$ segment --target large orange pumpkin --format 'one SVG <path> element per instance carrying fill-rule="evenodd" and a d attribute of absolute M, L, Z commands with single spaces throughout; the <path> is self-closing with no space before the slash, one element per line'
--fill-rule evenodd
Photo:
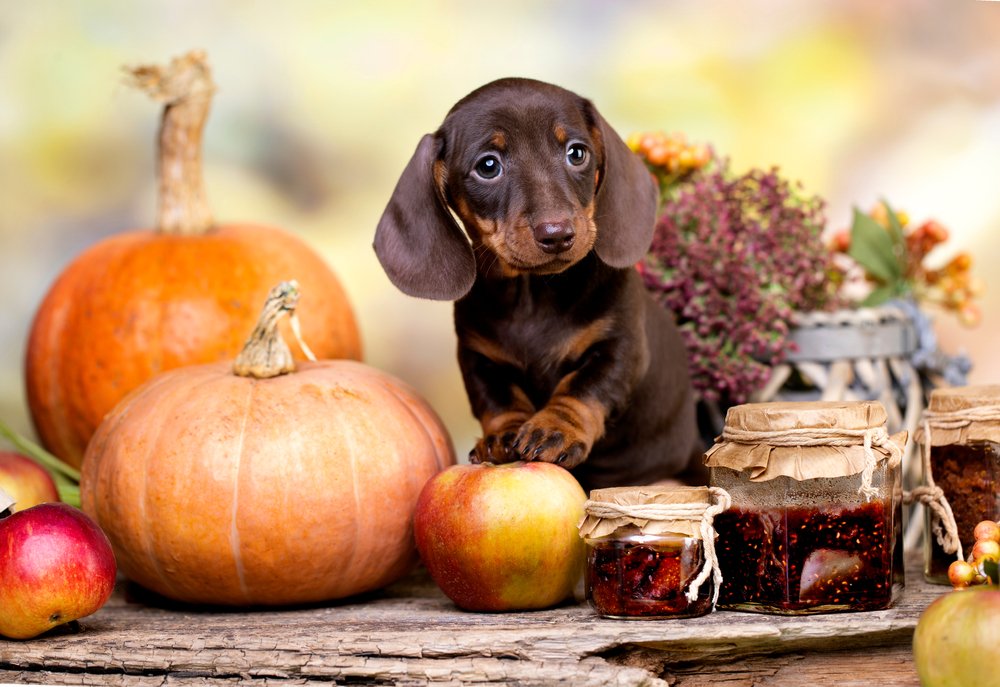
<path fill-rule="evenodd" d="M 280 280 L 295 277 L 310 295 L 301 308 L 305 337 L 320 358 L 361 358 L 360 341 L 352 310 L 336 276 L 316 253 L 296 237 L 278 228 L 248 224 L 215 225 L 204 192 L 201 171 L 201 135 L 213 88 L 203 53 L 195 52 L 173 62 L 170 68 L 142 67 L 132 73 L 138 85 L 166 104 L 159 143 L 160 197 L 157 229 L 123 233 L 98 243 L 74 260 L 57 279 L 37 312 L 27 345 L 26 390 L 34 426 L 44 446 L 69 464 L 79 468 L 87 444 L 97 426 L 121 398 L 155 374 L 175 367 L 232 359 L 240 349 L 243 337 L 253 326 L 269 288 Z"/>
<path fill-rule="evenodd" d="M 238 364 L 252 353 L 243 352 L 237 366 L 222 363 L 180 368 L 158 375 L 124 399 L 100 426 L 86 453 L 80 487 L 82 507 L 104 530 L 112 543 L 120 570 L 134 581 L 165 596 L 186 602 L 237 605 L 283 605 L 334 599 L 381 587 L 407 572 L 417 560 L 412 520 L 418 494 L 428 478 L 455 462 L 452 444 L 439 418 L 422 398 L 402 381 L 359 362 L 339 360 L 300 363 L 294 372 L 261 379 L 241 374 L 261 374 L 258 368 Z M 247 346 L 268 357 L 284 343 L 267 333 L 254 336 Z M 285 298 L 285 306 L 298 295 L 288 286 L 268 301 Z"/>

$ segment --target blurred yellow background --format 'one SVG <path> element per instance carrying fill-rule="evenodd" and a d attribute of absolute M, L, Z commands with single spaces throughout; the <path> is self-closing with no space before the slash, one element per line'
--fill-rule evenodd
<path fill-rule="evenodd" d="M 962 249 L 974 254 L 974 271 L 987 280 L 983 323 L 976 329 L 962 329 L 951 314 L 938 315 L 936 328 L 947 353 L 965 347 L 974 361 L 971 383 L 1000 382 L 1000 283 L 991 272 L 1000 262 L 1000 198 L 996 160 L 1000 160 L 1000 3 L 971 0 L 694 0 L 662 2 L 516 0 L 502 3 L 201 0 L 64 2 L 38 0 L 0 5 L 0 417 L 31 435 L 23 391 L 24 344 L 34 311 L 55 277 L 75 255 L 104 236 L 153 223 L 155 207 L 154 142 L 161 108 L 122 84 L 122 64 L 164 63 L 194 47 L 206 49 L 219 87 L 205 134 L 205 179 L 219 221 L 245 220 L 280 225 L 300 235 L 322 253 L 340 277 L 356 309 L 367 362 L 397 375 L 421 391 L 443 417 L 463 458 L 478 435 L 458 372 L 450 304 L 412 300 L 392 288 L 370 249 L 374 230 L 398 176 L 423 133 L 434 131 L 454 101 L 495 77 L 522 76 L 551 81 L 590 98 L 623 137 L 636 130 L 681 130 L 730 157 L 736 170 L 774 165 L 826 200 L 830 233 L 847 227 L 854 204 L 867 211 L 882 196 L 917 222 L 934 217 L 949 229 L 953 237 L 930 257 L 936 267 Z"/>

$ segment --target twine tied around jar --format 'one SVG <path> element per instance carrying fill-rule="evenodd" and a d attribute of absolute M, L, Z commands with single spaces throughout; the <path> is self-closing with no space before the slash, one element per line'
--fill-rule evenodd
<path fill-rule="evenodd" d="M 931 429 L 948 430 L 959 429 L 975 422 L 1000 422 L 1000 405 L 985 405 L 953 411 L 932 411 L 928 409 L 923 412 L 922 419 L 924 432 L 922 456 L 923 468 L 927 484 L 916 488 L 904 495 L 904 503 L 911 503 L 918 500 L 932 510 L 932 530 L 945 553 L 955 553 L 957 560 L 964 560 L 963 549 L 952 510 L 941 488 L 936 485 L 932 474 L 930 458 L 932 442 L 931 437 Z"/>
<path fill-rule="evenodd" d="M 653 503 L 634 505 L 601 502 L 588 500 L 584 505 L 584 510 L 587 515 L 604 519 L 612 519 L 625 517 L 646 520 L 700 520 L 700 531 L 705 557 L 705 564 L 690 585 L 686 594 L 688 602 L 693 603 L 697 598 L 700 587 L 711 575 L 716 583 L 711 605 L 715 608 L 723 580 L 715 548 L 714 518 L 731 506 L 731 498 L 725 490 L 717 487 L 708 487 L 712 504 L 696 503 L 662 504 Z"/>
<path fill-rule="evenodd" d="M 894 467 L 902 461 L 902 450 L 890 440 L 888 432 L 884 426 L 865 429 L 827 428 L 798 428 L 762 431 L 752 431 L 731 427 L 727 425 L 722 434 L 721 440 L 745 444 L 761 444 L 784 447 L 815 446 L 863 446 L 866 458 L 865 467 L 862 473 L 862 483 L 858 491 L 867 501 L 878 495 L 879 490 L 871 484 L 879 461 L 873 450 L 873 446 L 888 450 L 890 454 L 889 463 L 890 467 Z"/>

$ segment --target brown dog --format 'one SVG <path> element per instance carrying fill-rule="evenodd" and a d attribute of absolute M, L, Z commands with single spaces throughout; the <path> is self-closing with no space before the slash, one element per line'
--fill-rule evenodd
<path fill-rule="evenodd" d="M 556 86 L 528 79 L 502 79 L 481 87 L 456 104 L 436 133 L 424 136 L 398 182 L 377 229 L 373 248 L 391 281 L 407 295 L 455 302 L 458 357 L 472 408 L 485 433 L 469 456 L 474 462 L 547 461 L 570 468 L 585 488 L 646 484 L 681 473 L 701 450 L 684 345 L 672 317 L 652 301 L 633 265 L 647 252 L 655 225 L 658 191 L 650 174 L 588 100 Z M 468 240 L 453 218 L 452 211 L 464 225 Z"/>

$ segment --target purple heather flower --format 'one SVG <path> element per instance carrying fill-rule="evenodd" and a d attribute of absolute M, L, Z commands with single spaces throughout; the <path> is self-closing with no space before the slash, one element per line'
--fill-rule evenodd
<path fill-rule="evenodd" d="M 819 197 L 803 198 L 773 168 L 768 171 L 754 169 L 741 176 L 732 175 L 725 160 L 710 169 L 701 171 L 686 181 L 663 189 L 663 205 L 649 253 L 639 266 L 645 284 L 660 304 L 674 312 L 689 354 L 693 383 L 705 398 L 740 403 L 769 379 L 771 366 L 781 361 L 791 345 L 786 339 L 793 312 L 826 308 L 838 304 L 829 277 L 834 269 L 830 254 L 820 238 L 824 227 L 823 202 Z"/>

